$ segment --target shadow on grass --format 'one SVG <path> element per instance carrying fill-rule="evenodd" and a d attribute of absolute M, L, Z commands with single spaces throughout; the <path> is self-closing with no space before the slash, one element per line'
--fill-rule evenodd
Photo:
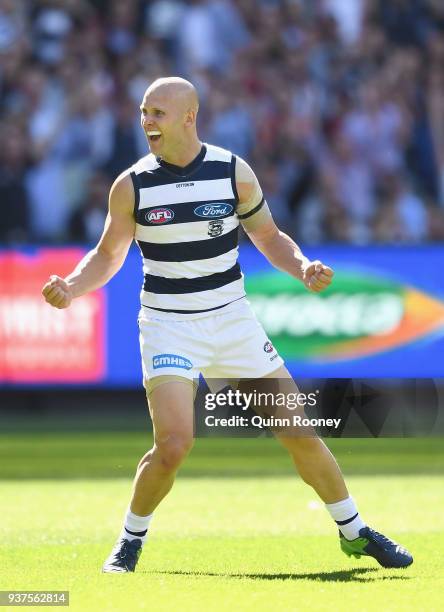
<path fill-rule="evenodd" d="M 326 582 L 369 582 L 387 580 L 407 580 L 412 578 L 408 576 L 396 575 L 384 576 L 379 573 L 379 568 L 354 568 L 349 570 L 326 572 L 298 573 L 255 573 L 251 574 L 247 573 L 218 573 L 194 571 L 149 571 L 141 573 L 178 575 L 189 576 L 201 576 L 210 577 L 243 579 L 262 580 L 308 580 Z"/>

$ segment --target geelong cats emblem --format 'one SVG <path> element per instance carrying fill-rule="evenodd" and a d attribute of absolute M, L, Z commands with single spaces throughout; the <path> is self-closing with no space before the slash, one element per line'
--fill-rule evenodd
<path fill-rule="evenodd" d="M 223 227 L 224 223 L 223 220 L 213 220 L 209 222 L 208 229 L 208 235 L 212 237 L 217 237 L 221 235 L 223 231 Z"/>

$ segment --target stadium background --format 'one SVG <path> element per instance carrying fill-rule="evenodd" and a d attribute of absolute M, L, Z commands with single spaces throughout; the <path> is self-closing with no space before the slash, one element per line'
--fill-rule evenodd
<path fill-rule="evenodd" d="M 444 6 L 440 0 L 236 0 L 112 0 L 0 0 L 0 441 L 0 475 L 4 483 L 36 478 L 62 483 L 74 478 L 126 479 L 106 541 L 116 529 L 137 460 L 149 443 L 149 426 L 141 380 L 136 322 L 141 281 L 140 255 L 133 247 L 122 271 L 104 289 L 76 301 L 68 311 L 56 311 L 44 304 L 39 291 L 50 273 L 66 274 L 100 236 L 107 208 L 107 194 L 114 177 L 146 152 L 146 141 L 140 128 L 138 107 L 147 84 L 159 76 L 178 73 L 196 83 L 201 101 L 198 123 L 202 140 L 228 148 L 247 159 L 255 169 L 276 221 L 311 255 L 333 266 L 336 284 L 322 296 L 310 296 L 275 270 L 242 237 L 241 256 L 248 291 L 260 319 L 296 377 L 346 377 L 433 378 L 442 395 L 444 324 Z M 444 470 L 441 440 L 380 441 L 341 440 L 332 445 L 347 475 L 440 475 Z M 291 472 L 279 451 L 258 440 L 256 445 L 214 440 L 197 448 L 183 472 L 185 477 L 278 477 Z"/>
<path fill-rule="evenodd" d="M 162 74 L 182 74 L 197 84 L 201 100 L 199 128 L 203 140 L 227 147 L 248 160 L 256 170 L 276 221 L 314 257 L 320 257 L 336 269 L 335 288 L 321 296 L 307 296 L 298 285 L 273 272 L 243 239 L 240 254 L 247 276 L 247 289 L 260 319 L 296 376 L 438 377 L 443 375 L 444 283 L 438 271 L 443 258 L 444 220 L 444 8 L 436 1 L 393 2 L 324 0 L 315 2 L 154 1 L 76 2 L 66 1 L 18 2 L 2 0 L 0 7 L 1 108 L 0 195 L 2 206 L 0 221 L 0 380 L 2 385 L 70 383 L 137 388 L 141 382 L 135 321 L 141 274 L 136 247 L 120 275 L 106 289 L 78 301 L 68 313 L 54 312 L 41 301 L 38 291 L 50 273 L 66 274 L 86 249 L 99 239 L 106 212 L 108 191 L 113 178 L 148 150 L 139 122 L 138 106 L 147 84 Z"/>

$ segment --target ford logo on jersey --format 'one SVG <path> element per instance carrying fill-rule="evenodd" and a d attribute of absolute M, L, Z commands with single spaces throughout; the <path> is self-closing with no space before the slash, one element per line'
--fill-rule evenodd
<path fill-rule="evenodd" d="M 199 206 L 194 209 L 194 212 L 197 216 L 211 219 L 220 217 L 225 216 L 232 212 L 233 206 L 229 204 L 223 203 L 216 203 L 214 204 L 204 204 Z"/>
<path fill-rule="evenodd" d="M 165 208 L 156 208 L 147 212 L 145 216 L 146 221 L 151 224 L 164 224 L 170 221 L 174 218 L 174 213 L 171 209 Z"/>
<path fill-rule="evenodd" d="M 153 368 L 155 369 L 167 367 L 177 367 L 182 368 L 187 370 L 191 369 L 193 365 L 190 360 L 178 355 L 172 354 L 161 354 L 153 356 Z"/>

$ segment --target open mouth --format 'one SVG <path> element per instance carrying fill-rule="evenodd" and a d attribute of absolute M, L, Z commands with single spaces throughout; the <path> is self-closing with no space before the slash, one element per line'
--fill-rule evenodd
<path fill-rule="evenodd" d="M 158 131 L 150 131 L 146 133 L 150 142 L 155 142 L 159 140 L 161 136 L 161 133 Z"/>

